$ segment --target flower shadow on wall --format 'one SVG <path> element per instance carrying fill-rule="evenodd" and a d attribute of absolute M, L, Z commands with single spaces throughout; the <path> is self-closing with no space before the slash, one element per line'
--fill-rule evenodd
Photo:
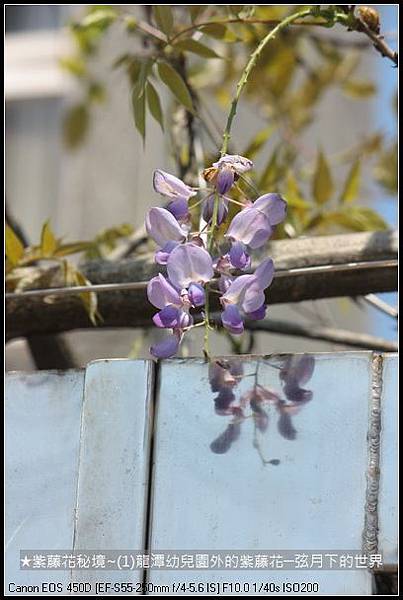
<path fill-rule="evenodd" d="M 278 432 L 287 441 L 295 440 L 298 434 L 291 419 L 313 398 L 313 392 L 303 387 L 312 377 L 315 365 L 315 358 L 310 355 L 293 356 L 289 355 L 276 355 L 267 359 L 259 359 L 253 376 L 254 382 L 250 389 L 243 393 L 237 399 L 236 390 L 239 383 L 246 377 L 243 372 L 244 362 L 240 359 L 219 359 L 210 363 L 209 370 L 209 378 L 211 390 L 218 395 L 214 399 L 215 411 L 217 415 L 230 417 L 230 421 L 226 428 L 210 445 L 211 451 L 216 454 L 225 454 L 240 437 L 242 430 L 242 425 L 246 419 L 254 419 L 254 430 L 253 445 L 261 459 L 263 464 L 280 465 L 280 459 L 268 459 L 263 456 L 258 437 L 269 432 L 270 423 L 275 417 Z M 259 369 L 262 362 L 278 372 L 279 384 L 275 389 L 264 387 L 259 383 Z"/>

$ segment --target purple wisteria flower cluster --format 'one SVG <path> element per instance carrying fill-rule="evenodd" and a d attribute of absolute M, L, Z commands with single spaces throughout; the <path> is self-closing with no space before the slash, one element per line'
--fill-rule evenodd
<path fill-rule="evenodd" d="M 160 311 L 153 317 L 155 326 L 173 331 L 163 341 L 153 346 L 150 351 L 156 358 L 166 358 L 175 355 L 185 332 L 195 324 L 190 310 L 204 307 L 206 300 L 206 287 L 214 278 L 218 279 L 218 289 L 220 296 L 222 325 L 231 333 L 237 335 L 243 332 L 245 319 L 262 319 L 266 315 L 265 290 L 272 282 L 274 275 L 273 259 L 265 258 L 252 274 L 241 273 L 251 267 L 251 251 L 262 247 L 270 239 L 276 225 L 284 220 L 286 213 L 286 202 L 279 194 L 269 193 L 261 196 L 253 202 L 247 198 L 243 201 L 241 210 L 235 214 L 228 226 L 223 241 L 218 242 L 214 237 L 215 227 L 222 224 L 228 219 L 229 203 L 240 204 L 227 195 L 239 178 L 253 167 L 252 161 L 239 155 L 225 155 L 202 173 L 209 186 L 200 190 L 190 187 L 176 177 L 159 169 L 154 172 L 153 189 L 168 200 L 166 208 L 155 207 L 150 209 L 146 217 L 146 231 L 158 246 L 155 256 L 156 263 L 166 266 L 166 275 L 160 274 L 149 281 L 147 292 L 149 301 Z M 196 231 L 192 231 L 191 209 L 201 203 L 201 213 L 205 223 Z M 203 194 L 202 198 L 192 205 L 189 200 L 198 194 Z"/>

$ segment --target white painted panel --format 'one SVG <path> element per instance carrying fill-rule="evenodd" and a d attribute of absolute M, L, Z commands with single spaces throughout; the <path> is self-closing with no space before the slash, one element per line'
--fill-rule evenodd
<path fill-rule="evenodd" d="M 46 580 L 67 583 L 69 579 L 69 571 L 48 572 L 29 570 L 20 571 L 20 550 L 55 550 L 71 548 L 73 543 L 73 529 L 78 467 L 80 419 L 83 393 L 84 371 L 70 371 L 66 372 L 46 372 L 30 374 L 11 373 L 6 376 L 6 393 L 5 397 L 6 411 L 6 591 L 10 582 L 27 585 L 36 585 Z"/>
<path fill-rule="evenodd" d="M 266 460 L 280 461 L 279 464 L 264 464 L 255 445 L 254 418 L 246 418 L 240 424 L 239 436 L 224 453 L 229 437 L 219 437 L 234 417 L 215 414 L 214 399 L 218 394 L 211 391 L 206 363 L 199 361 L 165 361 L 162 366 L 156 425 L 151 543 L 152 550 L 263 550 L 275 552 L 281 550 L 361 550 L 366 486 L 368 405 L 371 377 L 370 352 L 316 356 L 312 377 L 301 386 L 312 393 L 312 399 L 304 404 L 269 402 L 261 405 L 267 412 L 269 423 L 266 433 L 258 433 L 260 451 Z M 236 581 L 252 583 L 266 581 L 276 582 L 297 581 L 319 582 L 321 593 L 370 594 L 371 576 L 365 571 L 266 571 L 185 571 L 177 572 L 151 570 L 148 580 L 157 586 L 179 581 L 213 582 Z M 236 399 L 229 407 L 239 405 L 240 397 L 252 389 L 255 381 L 266 390 L 285 399 L 284 382 L 279 377 L 283 359 L 261 360 L 257 377 L 255 360 L 243 360 L 243 376 L 234 390 Z M 252 414 L 247 400 L 243 409 L 245 416 Z"/>
<path fill-rule="evenodd" d="M 86 372 L 81 441 L 76 530 L 74 546 L 76 554 L 79 550 L 143 550 L 146 522 L 146 497 L 148 484 L 151 402 L 153 365 L 150 361 L 102 360 L 89 364 Z M 104 570 L 82 571 L 74 570 L 73 581 L 97 582 L 101 581 L 124 582 L 139 582 L 142 577 L 142 571 L 108 571 Z"/>

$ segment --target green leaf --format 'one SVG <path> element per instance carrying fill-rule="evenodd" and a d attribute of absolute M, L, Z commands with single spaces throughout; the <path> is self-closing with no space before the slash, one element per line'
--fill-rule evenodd
<path fill-rule="evenodd" d="M 82 58 L 79 56 L 72 56 L 68 57 L 63 57 L 59 59 L 59 64 L 62 69 L 75 76 L 80 78 L 84 76 L 87 70 L 86 65 Z"/>
<path fill-rule="evenodd" d="M 278 163 L 278 149 L 275 149 L 272 154 L 260 178 L 258 185 L 258 189 L 263 189 L 275 184 L 279 178 L 280 174 L 280 169 Z"/>
<path fill-rule="evenodd" d="M 169 39 L 173 29 L 173 15 L 171 7 L 168 5 L 153 5 L 152 8 L 154 17 L 158 27 L 166 34 Z"/>
<path fill-rule="evenodd" d="M 270 126 L 258 132 L 250 142 L 248 146 L 246 147 L 242 153 L 242 156 L 245 156 L 249 158 L 253 158 L 256 155 L 273 133 L 274 129 L 272 126 Z"/>
<path fill-rule="evenodd" d="M 62 264 L 64 275 L 64 281 L 67 286 L 90 286 L 91 282 L 72 264 L 65 259 Z M 97 320 L 101 320 L 101 316 L 98 311 L 97 296 L 95 292 L 88 291 L 78 294 L 89 317 L 93 325 L 97 325 Z"/>
<path fill-rule="evenodd" d="M 55 252 L 54 251 L 54 256 L 61 257 L 78 253 L 87 251 L 92 244 L 92 242 L 74 242 L 72 243 L 59 245 Z"/>
<path fill-rule="evenodd" d="M 285 191 L 285 198 L 288 205 L 294 208 L 303 209 L 303 210 L 311 208 L 313 205 L 304 199 L 302 194 L 300 190 L 296 179 L 293 173 L 290 170 L 287 175 Z"/>
<path fill-rule="evenodd" d="M 134 86 L 132 94 L 132 102 L 134 117 L 135 125 L 142 138 L 144 143 L 145 139 L 146 129 L 146 112 L 145 95 L 143 92 L 143 87 L 140 82 Z"/>
<path fill-rule="evenodd" d="M 105 87 L 101 84 L 94 81 L 89 83 L 88 87 L 87 96 L 89 102 L 97 103 L 99 104 L 105 102 L 106 94 Z"/>
<path fill-rule="evenodd" d="M 117 11 L 110 7 L 102 7 L 90 12 L 80 23 L 80 26 L 86 28 L 95 26 L 103 29 L 109 26 L 117 17 Z"/>
<path fill-rule="evenodd" d="M 199 15 L 204 11 L 205 7 L 205 5 L 191 5 L 188 7 L 189 9 L 190 16 L 192 23 L 194 23 Z"/>
<path fill-rule="evenodd" d="M 354 201 L 357 197 L 359 191 L 360 181 L 361 164 L 358 158 L 353 164 L 347 176 L 344 186 L 343 190 L 340 197 L 340 203 L 345 203 Z"/>
<path fill-rule="evenodd" d="M 63 135 L 65 143 L 70 149 L 74 149 L 82 143 L 88 131 L 89 125 L 89 112 L 87 106 L 84 104 L 79 104 L 69 109 L 63 121 Z"/>
<path fill-rule="evenodd" d="M 146 94 L 148 106 L 151 114 L 161 127 L 163 131 L 164 129 L 163 115 L 162 111 L 160 99 L 158 93 L 153 85 L 148 81 L 146 88 Z"/>
<path fill-rule="evenodd" d="M 389 193 L 396 194 L 398 190 L 398 148 L 396 144 L 385 150 L 381 155 L 375 167 L 375 178 Z"/>
<path fill-rule="evenodd" d="M 218 23 L 211 23 L 199 28 L 199 29 L 202 33 L 207 35 L 216 39 L 222 39 L 225 37 L 227 30 L 226 26 L 222 24 Z"/>
<path fill-rule="evenodd" d="M 53 256 L 54 253 L 58 245 L 57 239 L 55 237 L 51 229 L 48 221 L 42 226 L 41 237 L 41 241 L 40 246 L 42 255 L 47 258 Z"/>
<path fill-rule="evenodd" d="M 314 198 L 317 204 L 321 205 L 326 203 L 331 198 L 333 191 L 333 182 L 329 165 L 322 151 L 320 151 L 318 155 L 317 162 L 312 184 L 312 190 Z"/>
<path fill-rule="evenodd" d="M 24 245 L 20 239 L 10 226 L 6 223 L 5 232 L 5 248 L 6 256 L 9 261 L 13 266 L 17 264 L 24 254 Z"/>
<path fill-rule="evenodd" d="M 376 87 L 374 83 L 369 81 L 351 80 L 344 82 L 342 86 L 343 92 L 354 98 L 360 99 L 370 97 L 376 93 Z"/>
<path fill-rule="evenodd" d="M 350 206 L 341 211 L 336 211 L 328 214 L 326 217 L 329 223 L 337 224 L 349 230 L 356 231 L 375 231 L 388 229 L 388 225 L 380 215 L 372 209 L 365 207 Z"/>
<path fill-rule="evenodd" d="M 175 48 L 183 51 L 187 51 L 195 54 L 202 57 L 207 58 L 221 58 L 216 52 L 207 46 L 193 39 L 190 38 L 179 42 L 175 44 Z"/>
<path fill-rule="evenodd" d="M 172 66 L 165 62 L 160 62 L 158 65 L 158 73 L 163 83 L 167 86 L 177 99 L 185 108 L 191 112 L 193 112 L 193 105 L 191 95 L 184 81 L 177 71 Z"/>
<path fill-rule="evenodd" d="M 97 325 L 97 321 L 101 318 L 98 309 L 97 295 L 93 292 L 84 292 L 79 294 L 82 301 L 85 309 L 93 325 Z M 76 285 L 82 286 L 86 285 L 90 286 L 91 283 L 80 271 L 76 270 L 75 275 Z"/>
<path fill-rule="evenodd" d="M 126 26 L 127 31 L 130 33 L 135 32 L 137 29 L 137 21 L 134 17 L 130 16 L 125 16 L 124 18 L 124 22 Z"/>

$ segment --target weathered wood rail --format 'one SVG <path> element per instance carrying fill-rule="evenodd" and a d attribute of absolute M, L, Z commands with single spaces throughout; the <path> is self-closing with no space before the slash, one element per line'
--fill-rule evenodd
<path fill-rule="evenodd" d="M 397 289 L 397 232 L 386 231 L 275 241 L 271 243 L 267 254 L 274 258 L 276 269 L 276 277 L 267 294 L 268 302 L 272 304 L 323 298 L 364 295 L 372 293 L 392 291 Z M 26 297 L 22 294 L 17 298 L 7 299 L 6 306 L 7 339 L 23 336 L 38 335 L 92 327 L 78 297 L 71 295 L 55 296 L 50 304 L 44 297 Z M 99 308 L 103 319 L 101 327 L 128 327 L 149 326 L 154 309 L 146 299 L 146 283 L 138 289 L 129 291 L 99 292 Z M 102 284 L 132 282 L 146 282 L 160 270 L 152 261 L 152 256 L 148 255 L 141 258 L 129 259 L 120 262 L 96 261 L 85 264 L 82 269 L 87 278 L 94 284 Z M 213 308 L 218 308 L 216 294 L 211 299 Z"/>

